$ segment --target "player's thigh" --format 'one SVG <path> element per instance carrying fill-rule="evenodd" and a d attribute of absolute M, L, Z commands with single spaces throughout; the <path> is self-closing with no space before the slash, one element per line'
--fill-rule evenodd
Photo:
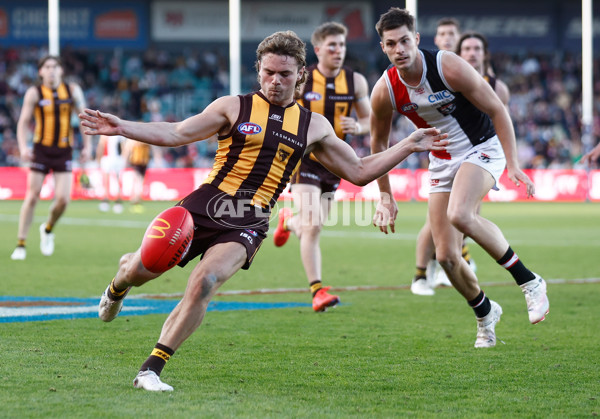
<path fill-rule="evenodd" d="M 243 267 L 247 260 L 247 251 L 245 246 L 238 242 L 225 242 L 223 243 L 218 243 L 210 247 L 204 254 L 201 260 L 196 266 L 192 272 L 191 276 L 198 280 L 207 279 L 216 281 L 215 285 L 219 286 L 229 279 L 239 270 Z"/>
<path fill-rule="evenodd" d="M 494 178 L 488 171 L 477 165 L 465 162 L 460 167 L 456 174 L 453 185 L 448 204 L 448 213 L 466 212 L 475 214 L 480 203 L 490 190 L 495 184 Z"/>
<path fill-rule="evenodd" d="M 322 219 L 321 189 L 315 185 L 305 184 L 294 184 L 292 187 L 292 193 L 295 205 L 303 225 L 306 224 L 313 225 Z"/>
<path fill-rule="evenodd" d="M 55 172 L 53 176 L 54 176 L 55 191 L 55 199 L 59 199 L 68 202 L 70 199 L 71 195 L 72 181 L 73 177 L 72 172 Z"/>
<path fill-rule="evenodd" d="M 41 191 L 44 181 L 46 175 L 45 173 L 33 170 L 29 170 L 27 178 L 27 194 L 33 197 L 38 197 Z"/>

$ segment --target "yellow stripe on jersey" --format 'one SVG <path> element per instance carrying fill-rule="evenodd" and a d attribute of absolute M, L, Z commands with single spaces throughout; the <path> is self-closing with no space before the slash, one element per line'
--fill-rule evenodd
<path fill-rule="evenodd" d="M 347 102 L 343 102 L 335 102 L 334 121 L 334 129 L 338 138 L 344 139 L 345 135 L 342 130 L 341 123 L 341 116 L 349 116 L 351 108 L 350 110 L 351 105 Z M 346 72 L 343 68 L 335 79 L 335 88 L 336 94 L 349 94 L 348 83 L 346 77 Z"/>
<path fill-rule="evenodd" d="M 247 178 L 253 168 L 259 154 L 263 145 L 269 113 L 269 103 L 264 100 L 257 95 L 252 96 L 252 109 L 249 122 L 256 124 L 263 128 L 260 133 L 256 134 L 246 135 L 243 148 L 239 155 L 239 159 L 235 164 L 233 168 L 220 185 L 219 188 L 230 195 L 234 195 L 238 190 L 243 181 Z"/>
<path fill-rule="evenodd" d="M 285 109 L 284 115 L 284 119 L 282 127 L 283 130 L 288 132 L 293 135 L 297 135 L 299 126 L 298 127 L 298 122 L 300 115 L 300 110 L 298 106 L 292 106 Z"/>
<path fill-rule="evenodd" d="M 325 111 L 326 93 L 326 79 L 319 71 L 315 69 L 312 73 L 313 84 L 312 87 L 312 91 L 320 95 L 321 99 L 315 101 L 311 101 L 310 107 L 311 111 L 324 115 Z"/>
<path fill-rule="evenodd" d="M 282 179 L 286 167 L 290 158 L 294 152 L 293 148 L 280 143 L 277 151 L 273 160 L 268 174 L 266 179 Z M 260 188 L 258 189 L 251 202 L 254 205 L 259 205 L 263 207 L 267 207 L 270 206 L 270 199 L 274 194 L 279 184 L 272 182 L 264 182 Z M 297 126 L 297 118 L 295 121 Z"/>
<path fill-rule="evenodd" d="M 230 150 L 230 147 L 233 141 L 233 137 L 229 137 L 219 141 L 214 161 L 213 168 L 204 182 L 205 183 L 211 183 L 222 168 L 227 160 L 227 157 Z"/>
<path fill-rule="evenodd" d="M 71 127 L 70 120 L 73 107 L 71 97 L 66 85 L 62 82 L 56 90 L 56 98 L 53 90 L 43 85 L 40 87 L 41 95 L 34 112 L 36 128 L 34 134 L 34 142 L 47 147 L 53 147 L 64 148 L 72 146 L 73 142 L 73 131 Z"/>

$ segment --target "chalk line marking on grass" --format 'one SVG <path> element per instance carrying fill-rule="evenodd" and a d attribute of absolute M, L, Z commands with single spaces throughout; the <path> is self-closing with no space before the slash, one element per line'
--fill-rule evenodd
<path fill-rule="evenodd" d="M 308 293 L 307 288 L 277 288 L 274 289 L 238 290 L 230 290 L 217 292 L 216 296 L 258 295 L 265 294 L 279 294 L 302 293 Z M 397 286 L 354 286 L 338 287 L 332 286 L 330 290 L 334 292 L 369 291 L 402 290 L 406 290 L 410 289 L 410 285 L 399 285 Z M 546 279 L 547 284 L 573 284 L 596 283 L 600 283 L 600 278 L 583 278 L 581 279 Z M 139 294 L 135 297 L 149 299 L 163 299 L 182 298 L 184 293 L 171 293 L 169 294 Z M 506 282 L 488 282 L 481 284 L 484 286 L 508 286 L 515 285 L 515 281 L 508 281 Z"/>
<path fill-rule="evenodd" d="M 0 323 L 58 320 L 90 318 L 97 318 L 99 298 L 68 298 L 36 297 L 20 297 L 0 296 Z M 155 299 L 143 299 L 136 296 L 127 299 L 120 315 L 166 314 L 171 312 L 177 304 L 179 300 Z M 292 302 L 265 303 L 261 302 L 213 302 L 209 303 L 207 311 L 258 310 L 303 307 L 311 307 L 312 304 Z"/>

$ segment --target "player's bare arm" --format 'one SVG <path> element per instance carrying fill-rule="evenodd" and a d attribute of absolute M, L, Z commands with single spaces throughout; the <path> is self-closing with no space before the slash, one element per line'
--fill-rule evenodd
<path fill-rule="evenodd" d="M 37 89 L 34 87 L 30 87 L 26 92 L 17 125 L 17 138 L 21 161 L 26 162 L 30 161 L 32 157 L 32 151 L 28 144 L 28 138 L 30 135 L 30 123 L 34 113 L 35 105 L 39 99 L 39 95 Z"/>
<path fill-rule="evenodd" d="M 476 107 L 490 116 L 506 157 L 508 177 L 518 187 L 522 181 L 526 186 L 528 197 L 533 196 L 535 192 L 534 184 L 529 178 L 519 167 L 517 157 L 515 133 L 507 109 L 491 87 L 471 65 L 453 53 L 445 52 L 442 61 L 444 77 L 452 89 L 461 93 Z"/>
<path fill-rule="evenodd" d="M 91 135 L 120 135 L 154 145 L 168 147 L 175 147 L 206 139 L 217 133 L 224 134 L 230 130 L 239 112 L 240 104 L 239 98 L 235 96 L 225 96 L 214 101 L 201 113 L 176 123 L 164 122 L 154 122 L 146 123 L 123 120 L 114 115 L 96 110 L 87 109 L 79 115 L 85 133 Z"/>
<path fill-rule="evenodd" d="M 375 85 L 371 95 L 371 114 L 370 119 L 371 141 L 371 154 L 381 153 L 389 148 L 389 140 L 393 116 L 393 108 L 384 78 L 382 76 Z M 389 180 L 389 176 L 386 174 L 377 179 L 380 192 L 380 200 L 377 206 L 373 220 L 373 224 L 378 227 L 383 233 L 388 234 L 388 224 L 392 233 L 395 232 L 395 221 L 398 212 L 398 208 L 396 203 L 392 196 L 391 186 Z"/>
<path fill-rule="evenodd" d="M 307 153 L 312 151 L 323 165 L 334 174 L 351 182 L 356 185 L 363 186 L 385 174 L 412 153 L 429 150 L 444 150 L 447 143 L 445 139 L 447 135 L 434 128 L 418 130 L 394 146 L 386 152 L 359 158 L 351 147 L 346 143 L 338 138 L 326 118 L 319 114 L 312 113 L 308 136 L 309 145 Z"/>
<path fill-rule="evenodd" d="M 355 99 L 353 106 L 356 113 L 357 119 L 349 117 L 342 116 L 340 120 L 342 129 L 345 134 L 358 135 L 369 133 L 369 118 L 370 114 L 369 93 L 368 83 L 366 79 L 362 74 L 354 73 Z"/>
<path fill-rule="evenodd" d="M 70 88 L 73 98 L 74 104 L 74 108 L 77 113 L 83 112 L 86 107 L 85 97 L 81 88 L 78 84 L 74 83 L 70 83 Z M 81 153 L 81 157 L 83 161 L 89 160 L 91 156 L 92 142 L 91 136 L 84 133 L 82 133 L 83 143 L 83 147 Z"/>

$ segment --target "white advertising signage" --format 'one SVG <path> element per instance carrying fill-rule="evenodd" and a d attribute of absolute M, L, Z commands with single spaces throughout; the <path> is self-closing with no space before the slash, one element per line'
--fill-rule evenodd
<path fill-rule="evenodd" d="M 241 15 L 242 29 L 241 27 L 242 40 L 247 41 L 261 40 L 265 37 L 277 31 L 292 30 L 304 39 L 309 39 L 314 29 L 320 24 L 326 21 L 337 21 L 347 25 L 349 29 L 348 40 L 369 40 L 373 34 L 371 5 L 367 2 L 349 2 L 345 3 L 325 2 L 294 3 L 270 2 L 242 2 Z M 151 18 L 151 36 L 154 41 L 227 41 L 229 36 L 228 2 L 222 1 L 194 2 L 185 1 L 156 1 L 152 3 Z"/>

